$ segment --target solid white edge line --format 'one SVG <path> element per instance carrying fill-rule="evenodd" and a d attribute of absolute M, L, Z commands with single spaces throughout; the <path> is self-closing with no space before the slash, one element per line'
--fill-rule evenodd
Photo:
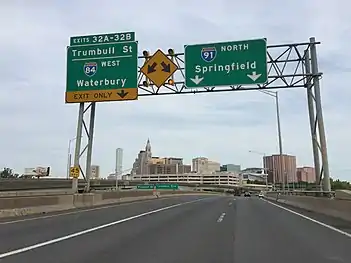
<path fill-rule="evenodd" d="M 264 199 L 262 199 L 266 202 L 279 208 L 284 210 L 301 217 L 312 222 L 329 229 L 346 236 L 350 238 L 351 238 L 351 234 L 334 227 L 330 225 L 326 224 L 314 219 L 299 213 L 287 208 L 280 205 L 274 203 L 268 200 Z"/>
<path fill-rule="evenodd" d="M 200 198 L 202 199 L 198 199 L 191 201 L 177 204 L 161 208 L 147 212 L 133 216 L 116 221 L 91 228 L 71 234 L 50 240 L 25 247 L 0 254 L 0 259 L 18 254 L 28 251 L 32 250 L 52 244 L 56 243 L 86 234 L 115 225 L 135 219 L 152 214 L 153 214 L 173 208 L 188 204 L 194 203 L 197 202 L 202 201 L 209 198 Z"/>

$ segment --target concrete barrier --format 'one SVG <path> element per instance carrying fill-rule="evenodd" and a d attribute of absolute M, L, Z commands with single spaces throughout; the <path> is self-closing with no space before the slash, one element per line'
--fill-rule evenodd
<path fill-rule="evenodd" d="M 63 195 L 71 195 L 73 194 L 73 190 L 71 189 L 62 189 L 58 190 L 46 190 L 18 191 L 12 191 L 0 192 L 0 198 L 7 197 L 24 197 L 43 196 Z"/>
<path fill-rule="evenodd" d="M 47 206 L 53 205 L 64 204 L 73 203 L 73 195 L 54 195 L 50 196 L 44 196 L 22 197 L 10 197 L 0 198 L 0 210 L 5 209 L 23 208 L 28 207 L 44 206 L 49 205 Z"/>
<path fill-rule="evenodd" d="M 19 216 L 31 214 L 45 213 L 57 211 L 67 210 L 84 207 L 92 207 L 97 205 L 101 205 L 117 203 L 134 201 L 146 199 L 152 199 L 156 198 L 151 191 L 111 191 L 107 192 L 88 193 L 80 194 L 68 194 L 44 196 L 0 197 L 0 217 L 4 217 Z M 195 194 L 205 194 L 203 193 L 188 191 L 160 191 L 160 198 L 178 195 Z"/>
<path fill-rule="evenodd" d="M 295 207 L 322 214 L 339 218 L 349 221 L 351 221 L 351 200 L 343 200 L 335 198 L 312 197 L 308 196 L 279 195 L 277 200 L 277 194 L 270 193 L 265 196 L 270 200 L 272 200 Z"/>

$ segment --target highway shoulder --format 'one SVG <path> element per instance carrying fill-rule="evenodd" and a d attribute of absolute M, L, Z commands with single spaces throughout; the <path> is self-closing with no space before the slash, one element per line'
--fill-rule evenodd
<path fill-rule="evenodd" d="M 338 229 L 351 235 L 351 221 L 348 221 L 331 215 L 327 215 L 319 213 L 305 209 L 296 207 L 291 205 L 270 200 L 265 200 L 270 202 L 279 206 L 284 207 L 293 211 L 300 214 L 322 223 Z"/>

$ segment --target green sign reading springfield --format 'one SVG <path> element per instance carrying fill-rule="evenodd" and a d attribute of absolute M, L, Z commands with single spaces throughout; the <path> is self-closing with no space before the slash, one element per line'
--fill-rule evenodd
<path fill-rule="evenodd" d="M 185 86 L 188 88 L 193 88 L 211 86 L 247 85 L 267 83 L 267 47 L 265 39 L 257 39 L 255 40 L 250 40 L 230 42 L 190 45 L 185 46 Z"/>

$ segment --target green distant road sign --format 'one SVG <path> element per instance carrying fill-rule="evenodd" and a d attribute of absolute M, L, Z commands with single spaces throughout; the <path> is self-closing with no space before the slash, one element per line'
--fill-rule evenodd
<path fill-rule="evenodd" d="M 185 84 L 187 88 L 193 88 L 209 86 L 245 85 L 261 84 L 266 83 L 268 78 L 267 69 L 267 45 L 265 39 L 258 39 L 254 40 L 250 40 L 230 42 L 190 45 L 185 46 Z"/>
<path fill-rule="evenodd" d="M 137 185 L 137 189 L 144 189 L 142 190 L 149 189 L 154 189 L 154 185 Z"/>
<path fill-rule="evenodd" d="M 146 184 L 142 185 L 137 185 L 137 189 L 141 189 L 144 190 L 149 189 L 153 189 L 155 188 L 161 190 L 177 190 L 179 189 L 179 185 L 177 184 L 155 184 L 157 185 L 149 184 Z"/>
<path fill-rule="evenodd" d="M 137 54 L 138 56 L 137 42 L 120 42 L 116 43 L 95 44 L 70 46 L 67 50 L 67 72 L 66 95 L 66 103 L 92 102 L 107 101 L 128 100 L 137 99 L 137 89 L 138 85 L 137 72 Z"/>
<path fill-rule="evenodd" d="M 156 187 L 156 189 L 165 190 L 177 190 L 179 188 L 178 184 L 157 184 Z"/>

